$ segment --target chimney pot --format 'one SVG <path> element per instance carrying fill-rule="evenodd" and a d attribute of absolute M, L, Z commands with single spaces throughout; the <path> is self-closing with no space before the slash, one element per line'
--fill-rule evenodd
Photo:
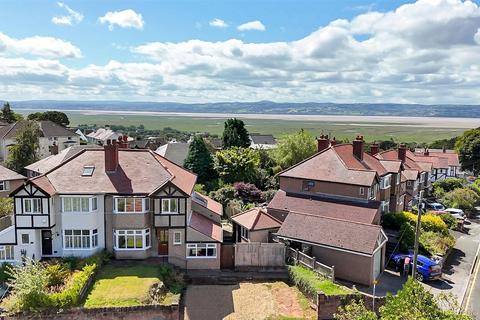
<path fill-rule="evenodd" d="M 333 138 L 330 142 L 330 145 L 333 146 L 337 144 L 336 138 L 334 136 Z"/>
<path fill-rule="evenodd" d="M 54 141 L 52 146 L 50 146 L 50 151 L 52 155 L 57 155 L 59 151 L 59 147 L 58 146 Z"/>
<path fill-rule="evenodd" d="M 322 134 L 317 140 L 317 152 L 320 152 L 328 148 L 330 144 L 328 137 L 328 135 L 326 135 L 326 136 Z"/>
<path fill-rule="evenodd" d="M 364 146 L 363 136 L 359 135 L 357 135 L 356 139 L 352 142 L 353 150 L 353 155 L 358 159 L 361 161 L 363 160 L 363 144 Z"/>

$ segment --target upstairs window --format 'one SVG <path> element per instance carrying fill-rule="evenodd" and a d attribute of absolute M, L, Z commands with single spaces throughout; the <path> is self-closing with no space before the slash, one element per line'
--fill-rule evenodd
<path fill-rule="evenodd" d="M 364 187 L 360 187 L 359 190 L 359 195 L 363 196 L 364 194 L 365 196 L 365 191 Z"/>
<path fill-rule="evenodd" d="M 84 213 L 91 212 L 97 210 L 97 197 L 62 197 L 62 212 L 69 213 L 76 212 L 80 213 Z"/>
<path fill-rule="evenodd" d="M 398 173 L 396 175 L 396 183 L 397 185 L 400 184 L 401 180 L 401 175 L 402 174 Z"/>
<path fill-rule="evenodd" d="M 305 191 L 309 191 L 315 187 L 315 181 L 309 180 L 303 182 L 303 190 Z"/>
<path fill-rule="evenodd" d="M 240 229 L 241 237 L 248 240 L 249 238 L 249 233 L 248 229 L 244 228 L 246 227 L 240 226 Z"/>
<path fill-rule="evenodd" d="M 149 208 L 149 198 L 137 197 L 118 197 L 114 199 L 115 213 L 143 213 L 148 212 Z"/>
<path fill-rule="evenodd" d="M 27 199 L 23 199 L 23 213 L 30 214 L 38 214 L 42 212 L 42 204 L 41 206 L 42 199 L 40 198 L 25 198 Z"/>
<path fill-rule="evenodd" d="M 380 184 L 380 188 L 382 189 L 386 189 L 390 187 L 391 185 L 391 176 L 390 174 L 381 178 Z"/>
<path fill-rule="evenodd" d="M 175 214 L 179 212 L 178 207 L 178 199 L 174 198 L 165 198 L 163 199 L 162 200 L 162 213 L 167 214 L 171 213 L 175 213 Z"/>
<path fill-rule="evenodd" d="M 8 181 L 2 181 L 4 180 L 0 181 L 0 191 L 8 191 Z"/>

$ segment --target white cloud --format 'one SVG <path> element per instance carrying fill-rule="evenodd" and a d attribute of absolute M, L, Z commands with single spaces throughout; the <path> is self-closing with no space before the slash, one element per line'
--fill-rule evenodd
<path fill-rule="evenodd" d="M 68 15 L 60 16 L 54 16 L 52 19 L 52 23 L 59 25 L 67 25 L 71 26 L 71 25 L 80 23 L 83 20 L 84 16 L 80 13 L 72 9 L 67 5 L 61 2 L 57 2 L 58 6 L 65 9 L 68 13 Z"/>
<path fill-rule="evenodd" d="M 108 12 L 103 16 L 99 18 L 100 23 L 104 24 L 108 24 L 109 30 L 113 30 L 114 26 L 117 26 L 123 28 L 128 28 L 143 29 L 145 23 L 141 14 L 136 12 L 131 9 L 120 11 L 112 11 Z"/>
<path fill-rule="evenodd" d="M 254 21 L 253 21 L 242 24 L 237 27 L 238 30 L 243 31 L 252 30 L 265 31 L 266 29 L 262 22 L 258 20 Z"/>
<path fill-rule="evenodd" d="M 49 58 L 78 58 L 82 56 L 80 49 L 73 45 L 69 42 L 64 40 L 51 37 L 45 37 L 37 36 L 20 39 L 14 39 L 0 32 L 0 54 L 5 53 L 5 54 L 22 55 L 31 55 Z"/>
<path fill-rule="evenodd" d="M 29 97 L 41 99 L 114 99 L 193 102 L 212 101 L 245 101 L 260 100 L 293 101 L 448 103 L 478 104 L 480 98 L 480 9 L 474 2 L 455 0 L 421 0 L 387 12 L 370 12 L 358 15 L 350 20 L 341 19 L 333 21 L 299 40 L 285 42 L 250 43 L 235 39 L 215 42 L 196 40 L 180 42 L 149 42 L 130 49 L 134 58 L 140 54 L 143 62 L 124 63 L 113 60 L 104 65 L 90 65 L 82 67 L 70 67 L 56 60 L 63 57 L 80 55 L 79 49 L 62 40 L 45 37 L 17 40 L 0 33 L 0 92 L 7 99 L 25 99 Z M 37 59 L 14 56 L 32 54 L 51 59 Z"/>
<path fill-rule="evenodd" d="M 222 28 L 227 28 L 228 26 L 228 24 L 223 20 L 216 18 L 210 21 L 209 20 L 209 25 L 213 27 Z"/>

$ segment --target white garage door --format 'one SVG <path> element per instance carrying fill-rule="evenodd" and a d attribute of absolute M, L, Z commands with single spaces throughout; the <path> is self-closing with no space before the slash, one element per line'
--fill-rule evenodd
<path fill-rule="evenodd" d="M 374 267 L 374 279 L 377 279 L 380 274 L 381 270 L 381 258 L 382 250 L 378 250 L 374 255 L 373 264 L 374 264 L 373 269 Z"/>

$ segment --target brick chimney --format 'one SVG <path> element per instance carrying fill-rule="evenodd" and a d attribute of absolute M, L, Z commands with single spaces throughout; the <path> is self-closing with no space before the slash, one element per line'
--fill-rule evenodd
<path fill-rule="evenodd" d="M 442 148 L 443 153 L 446 153 L 446 147 L 444 144 Z"/>
<path fill-rule="evenodd" d="M 375 142 L 373 142 L 370 147 L 370 154 L 373 155 L 378 154 L 379 152 L 379 144 Z"/>
<path fill-rule="evenodd" d="M 318 138 L 317 139 L 317 151 L 320 152 L 324 150 L 329 147 L 330 143 L 328 135 L 323 135 L 323 134 Z"/>
<path fill-rule="evenodd" d="M 403 162 L 405 161 L 406 157 L 406 145 L 404 144 L 400 144 L 398 148 L 398 159 L 402 161 Z"/>
<path fill-rule="evenodd" d="M 59 149 L 58 145 L 54 142 L 52 146 L 50 146 L 50 151 L 51 155 L 57 155 L 59 151 Z"/>
<path fill-rule="evenodd" d="M 352 143 L 353 147 L 353 155 L 358 159 L 361 161 L 363 160 L 363 147 L 364 143 L 363 136 L 359 135 L 357 135 L 355 141 L 354 139 Z"/>
<path fill-rule="evenodd" d="M 424 156 L 429 156 L 429 152 L 428 148 L 424 148 Z"/>
<path fill-rule="evenodd" d="M 105 159 L 105 169 L 106 173 L 112 173 L 116 171 L 119 163 L 118 146 L 117 141 L 108 139 L 106 142 L 106 145 L 104 145 Z"/>
<path fill-rule="evenodd" d="M 334 136 L 333 138 L 330 142 L 331 147 L 332 146 L 335 146 L 337 143 L 336 139 Z"/>

